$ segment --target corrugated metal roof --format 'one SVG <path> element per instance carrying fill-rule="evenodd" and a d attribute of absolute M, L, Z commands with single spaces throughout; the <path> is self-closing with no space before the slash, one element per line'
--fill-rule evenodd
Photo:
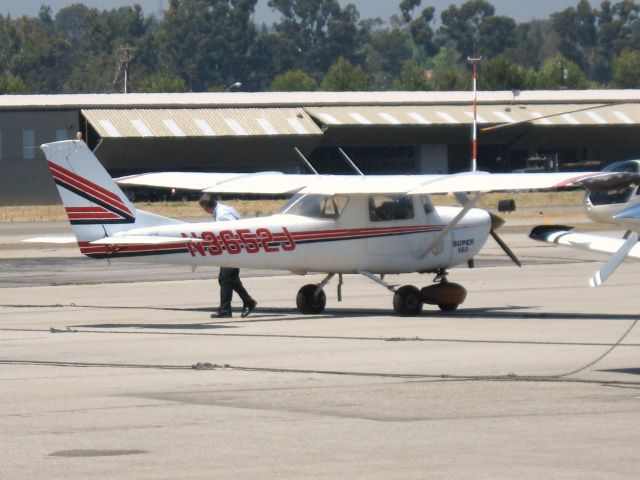
<path fill-rule="evenodd" d="M 640 124 L 640 104 L 619 104 L 602 107 L 602 104 L 551 104 L 541 105 L 503 104 L 501 105 L 479 105 L 477 111 L 478 123 L 491 125 L 505 123 L 528 122 L 538 125 L 611 125 Z M 452 105 L 428 106 L 412 105 L 414 106 L 384 106 L 314 107 L 304 109 L 320 123 L 330 127 L 339 126 L 386 126 L 399 125 L 403 126 L 471 124 L 473 119 L 472 106 Z"/>
<path fill-rule="evenodd" d="M 303 109 L 277 108 L 249 108 L 245 109 L 86 109 L 81 112 L 102 138 L 125 137 L 206 137 L 231 136 L 308 135 L 321 135 L 322 131 Z"/>

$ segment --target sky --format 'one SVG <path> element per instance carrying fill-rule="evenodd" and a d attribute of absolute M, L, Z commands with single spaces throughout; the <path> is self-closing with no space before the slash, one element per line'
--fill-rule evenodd
<path fill-rule="evenodd" d="M 102 9 L 111 9 L 126 5 L 141 4 L 146 14 L 158 13 L 169 5 L 169 0 L 4 0 L 0 0 L 0 14 L 5 15 L 10 14 L 12 18 L 24 15 L 36 16 L 42 4 L 49 5 L 55 14 L 58 10 L 76 3 L 83 3 L 87 6 Z M 496 14 L 509 16 L 519 22 L 531 20 L 548 18 L 550 14 L 578 4 L 578 0 L 488 0 L 496 8 Z M 399 13 L 398 5 L 401 0 L 339 0 L 344 5 L 351 3 L 355 4 L 363 18 L 379 17 L 386 20 L 392 15 Z M 267 5 L 267 0 L 259 0 L 256 10 L 256 22 L 272 24 L 278 17 Z M 461 5 L 464 0 L 423 0 L 420 9 L 430 6 L 436 7 L 436 18 L 439 18 L 439 14 L 451 4 Z M 595 8 L 600 4 L 601 0 L 589 0 Z"/>

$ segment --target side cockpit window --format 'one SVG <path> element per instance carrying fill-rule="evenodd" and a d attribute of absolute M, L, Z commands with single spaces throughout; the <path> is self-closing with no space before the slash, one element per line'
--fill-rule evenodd
<path fill-rule="evenodd" d="M 404 195 L 376 195 L 369 198 L 369 217 L 372 222 L 382 221 L 403 220 L 414 218 L 414 213 L 412 197 Z"/>
<path fill-rule="evenodd" d="M 291 201 L 282 211 L 282 213 L 316 218 L 333 219 L 339 218 L 349 202 L 349 198 L 344 195 L 320 195 L 310 194 L 308 195 L 302 195 L 294 197 Z"/>

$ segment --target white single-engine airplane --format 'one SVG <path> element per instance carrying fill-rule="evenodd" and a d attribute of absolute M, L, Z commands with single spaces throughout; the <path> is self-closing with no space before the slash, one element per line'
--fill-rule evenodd
<path fill-rule="evenodd" d="M 640 160 L 627 160 L 614 163 L 605 168 L 604 172 L 620 172 L 626 174 L 626 178 L 610 178 L 594 179 L 590 187 L 598 189 L 594 191 L 586 191 L 584 201 L 586 214 L 593 222 L 611 224 L 627 231 L 622 239 L 609 236 L 572 232 L 573 227 L 558 225 L 543 225 L 533 228 L 530 233 L 531 239 L 588 250 L 611 254 L 609 260 L 591 277 L 589 284 L 594 287 L 602 285 L 627 257 L 640 259 L 640 245 L 638 245 L 638 232 L 640 232 Z"/>
<path fill-rule="evenodd" d="M 437 305 L 444 311 L 455 310 L 466 299 L 466 291 L 461 285 L 447 282 L 447 268 L 471 262 L 491 234 L 513 259 L 518 261 L 494 232 L 503 222 L 485 210 L 473 208 L 483 192 L 586 187 L 592 179 L 604 181 L 612 175 L 600 172 L 576 173 L 492 174 L 477 172 L 449 175 L 366 176 L 362 175 L 292 175 L 270 172 L 249 174 L 181 173 L 151 173 L 118 179 L 118 184 L 170 187 L 223 194 L 295 195 L 280 213 L 272 216 L 221 222 L 188 223 L 152 214 L 135 208 L 83 141 L 70 140 L 46 144 L 42 147 L 82 253 L 93 258 L 124 259 L 145 262 L 288 270 L 295 273 L 320 272 L 328 274 L 321 283 L 304 285 L 296 295 L 297 308 L 305 314 L 324 311 L 326 297 L 323 288 L 335 274 L 362 274 L 393 292 L 393 308 L 398 315 L 418 315 L 425 303 Z M 384 282 L 384 274 L 435 273 L 434 284 L 421 289 L 408 285 L 397 288 Z M 429 194 L 455 192 L 462 207 L 433 207 Z"/>

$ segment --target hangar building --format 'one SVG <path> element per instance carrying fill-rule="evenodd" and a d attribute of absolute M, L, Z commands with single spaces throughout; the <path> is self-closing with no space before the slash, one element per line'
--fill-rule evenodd
<path fill-rule="evenodd" d="M 298 148 L 322 174 L 349 171 L 337 148 L 343 148 L 365 173 L 443 173 L 464 171 L 469 168 L 472 92 L 332 92 L 226 93 L 142 94 L 18 95 L 0 95 L 0 205 L 58 203 L 58 199 L 39 144 L 75 137 L 78 130 L 113 176 L 150 171 L 246 171 L 277 170 L 300 173 L 305 169 L 294 148 Z M 604 164 L 640 156 L 640 90 L 553 91 L 487 92 L 478 93 L 479 169 L 491 171 L 510 171 L 527 168 L 533 159 L 554 159 L 561 169 Z M 483 132 L 482 127 L 509 124 L 508 128 Z"/>

